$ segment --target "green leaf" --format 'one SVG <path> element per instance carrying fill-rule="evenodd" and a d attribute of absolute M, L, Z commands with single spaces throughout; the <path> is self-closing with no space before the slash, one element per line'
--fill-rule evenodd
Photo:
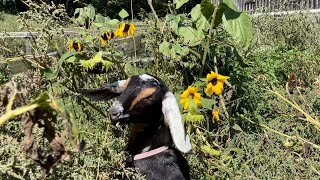
<path fill-rule="evenodd" d="M 249 15 L 245 12 L 237 12 L 230 8 L 228 8 L 225 12 L 223 18 L 223 24 L 224 28 L 231 36 L 235 41 L 238 44 L 242 46 L 246 49 L 249 45 L 252 37 L 253 35 L 253 31 L 251 19 Z"/>
<path fill-rule="evenodd" d="M 198 4 L 194 7 L 193 7 L 190 14 L 191 14 L 191 17 L 193 21 L 197 21 L 202 15 L 201 8 L 200 4 Z"/>
<path fill-rule="evenodd" d="M 180 21 L 182 20 L 181 15 L 173 15 L 171 14 L 167 16 L 169 19 L 169 24 L 173 31 L 177 34 L 178 34 L 178 29 Z"/>
<path fill-rule="evenodd" d="M 193 83 L 194 86 L 198 86 L 199 87 L 204 85 L 205 84 L 201 81 L 195 81 L 197 82 Z"/>
<path fill-rule="evenodd" d="M 92 68 L 98 63 L 102 63 L 104 69 L 105 68 L 107 71 L 110 68 L 113 63 L 109 61 L 103 60 L 102 56 L 103 54 L 103 52 L 101 51 L 97 53 L 92 59 L 83 61 L 81 62 L 81 66 L 87 69 L 91 69 Z"/>
<path fill-rule="evenodd" d="M 112 25 L 117 25 L 120 21 L 116 19 L 110 19 L 112 20 L 108 20 L 107 23 L 107 24 Z"/>
<path fill-rule="evenodd" d="M 192 115 L 198 115 L 198 108 L 194 101 L 191 97 L 188 97 L 189 105 L 189 113 Z"/>
<path fill-rule="evenodd" d="M 239 13 L 239 10 L 237 6 L 233 1 L 234 0 L 223 0 L 223 4 L 224 3 L 230 8 L 235 11 L 238 11 Z"/>
<path fill-rule="evenodd" d="M 105 23 L 106 19 L 105 17 L 100 14 L 97 14 L 95 17 L 95 22 L 98 23 L 103 23 L 101 24 Z"/>
<path fill-rule="evenodd" d="M 187 113 L 189 114 L 186 114 L 184 118 L 185 118 L 185 122 L 188 123 L 200 124 L 204 122 L 205 120 L 204 116 L 202 115 L 194 115 Z"/>
<path fill-rule="evenodd" d="M 53 79 L 57 77 L 59 70 L 58 72 L 58 68 L 47 68 L 43 70 L 42 71 L 45 77 L 47 77 L 49 79 Z"/>
<path fill-rule="evenodd" d="M 67 58 L 65 61 L 69 63 L 72 63 L 76 61 L 78 59 L 74 56 L 70 56 L 72 57 Z"/>
<path fill-rule="evenodd" d="M 176 5 L 176 9 L 178 9 L 183 5 L 189 1 L 190 0 L 175 0 L 174 2 Z"/>
<path fill-rule="evenodd" d="M 204 30 L 202 31 L 207 32 L 209 30 L 210 26 L 210 25 L 207 19 L 202 15 L 201 16 L 196 23 L 197 30 Z"/>
<path fill-rule="evenodd" d="M 102 62 L 103 68 L 107 71 L 113 64 L 113 63 L 109 61 L 103 60 Z"/>
<path fill-rule="evenodd" d="M 212 106 L 217 102 L 213 99 L 203 98 L 201 100 L 201 104 L 203 108 L 210 109 L 212 109 Z"/>
<path fill-rule="evenodd" d="M 128 12 L 125 10 L 123 9 L 119 12 L 119 16 L 123 19 L 129 16 Z"/>
<path fill-rule="evenodd" d="M 87 15 L 92 21 L 94 19 L 95 15 L 95 8 L 92 6 L 88 6 L 87 11 Z"/>
<path fill-rule="evenodd" d="M 243 131 L 241 127 L 237 124 L 235 124 L 231 127 L 235 130 L 238 131 Z"/>
<path fill-rule="evenodd" d="M 181 47 L 180 55 L 183 56 L 185 56 L 189 54 L 190 50 L 188 47 L 182 46 L 184 47 Z"/>
<path fill-rule="evenodd" d="M 214 6 L 211 2 L 210 0 L 202 0 L 200 4 L 201 7 L 201 11 L 203 15 L 204 15 L 207 20 L 209 20 L 213 14 L 214 10 Z"/>
<path fill-rule="evenodd" d="M 103 27 L 103 24 L 101 23 L 93 23 L 94 26 L 99 28 Z"/>
<path fill-rule="evenodd" d="M 190 46 L 195 46 L 201 43 L 201 42 L 204 38 L 205 37 L 202 30 L 197 30 L 191 27 L 180 27 L 178 31 L 179 31 L 179 36 L 183 38 L 185 44 L 192 45 Z"/>
<path fill-rule="evenodd" d="M 94 37 L 92 35 L 88 35 L 87 37 L 86 35 L 85 42 L 93 42 Z"/>
<path fill-rule="evenodd" d="M 166 56 L 169 57 L 171 56 L 170 49 L 170 43 L 166 41 L 164 41 L 159 45 L 159 49 L 160 53 L 161 53 Z"/>
<path fill-rule="evenodd" d="M 219 27 L 217 26 L 222 23 L 222 19 L 224 12 L 228 9 L 228 5 L 224 3 L 219 3 L 217 11 L 215 16 L 213 28 Z"/>
<path fill-rule="evenodd" d="M 201 145 L 201 150 L 206 153 L 212 156 L 220 156 L 221 152 L 221 151 L 216 150 L 212 148 L 208 145 L 203 145 L 202 147 Z"/>
<path fill-rule="evenodd" d="M 60 62 L 64 61 L 70 57 L 75 55 L 78 53 L 74 51 L 69 51 L 67 52 L 61 56 L 60 60 L 58 61 L 62 61 Z"/>

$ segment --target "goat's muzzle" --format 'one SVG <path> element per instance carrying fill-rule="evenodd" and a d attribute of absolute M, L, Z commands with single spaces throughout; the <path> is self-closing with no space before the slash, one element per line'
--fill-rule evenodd
<path fill-rule="evenodd" d="M 124 109 L 122 105 L 119 101 L 115 101 L 110 108 L 109 111 L 110 116 L 112 123 L 118 125 L 123 124 L 128 122 L 129 118 L 129 114 L 124 114 Z"/>

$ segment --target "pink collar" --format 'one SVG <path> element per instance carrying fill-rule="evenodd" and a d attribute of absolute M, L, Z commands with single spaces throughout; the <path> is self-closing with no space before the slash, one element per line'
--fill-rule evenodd
<path fill-rule="evenodd" d="M 168 149 L 170 147 L 164 146 L 157 148 L 150 151 L 149 151 L 142 153 L 138 154 L 134 156 L 134 160 L 138 160 L 146 158 L 160 153 Z"/>

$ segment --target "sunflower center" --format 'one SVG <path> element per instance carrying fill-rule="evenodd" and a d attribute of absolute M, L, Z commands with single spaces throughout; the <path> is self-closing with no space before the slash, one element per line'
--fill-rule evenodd
<path fill-rule="evenodd" d="M 123 32 L 128 32 L 130 27 L 130 25 L 129 24 L 125 24 L 125 26 L 123 30 Z"/>
<path fill-rule="evenodd" d="M 210 82 L 214 85 L 216 85 L 218 81 L 217 78 L 213 78 Z"/>
<path fill-rule="evenodd" d="M 73 42 L 73 47 L 75 50 L 79 50 L 81 48 L 79 47 L 77 42 Z"/>
<path fill-rule="evenodd" d="M 107 34 L 108 40 L 112 39 L 114 37 L 114 33 L 112 32 Z"/>
<path fill-rule="evenodd" d="M 195 95 L 194 94 L 194 93 L 190 93 L 190 96 L 193 100 Z"/>

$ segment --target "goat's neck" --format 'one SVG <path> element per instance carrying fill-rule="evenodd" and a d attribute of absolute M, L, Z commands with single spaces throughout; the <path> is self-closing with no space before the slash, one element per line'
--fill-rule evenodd
<path fill-rule="evenodd" d="M 127 151 L 132 155 L 134 155 L 154 149 L 155 149 L 162 146 L 166 146 L 170 147 L 172 144 L 172 140 L 168 126 L 164 125 L 163 120 L 156 124 L 150 125 L 141 123 L 132 125 L 129 140 L 127 147 Z"/>

